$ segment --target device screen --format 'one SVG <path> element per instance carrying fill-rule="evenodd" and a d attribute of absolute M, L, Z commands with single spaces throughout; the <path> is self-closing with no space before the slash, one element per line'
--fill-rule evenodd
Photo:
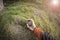
<path fill-rule="evenodd" d="M 32 21 L 30 20 L 28 20 L 27 24 L 30 26 L 32 26 Z"/>

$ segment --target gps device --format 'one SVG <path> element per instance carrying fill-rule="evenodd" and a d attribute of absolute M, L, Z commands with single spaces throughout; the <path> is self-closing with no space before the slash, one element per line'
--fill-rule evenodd
<path fill-rule="evenodd" d="M 31 20 L 27 20 L 27 24 L 31 27 L 33 25 Z"/>

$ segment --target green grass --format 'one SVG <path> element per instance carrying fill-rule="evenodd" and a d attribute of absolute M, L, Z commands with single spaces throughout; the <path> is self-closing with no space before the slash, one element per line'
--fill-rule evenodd
<path fill-rule="evenodd" d="M 17 2 L 17 3 L 10 4 L 9 6 L 5 7 L 5 11 L 4 9 L 3 14 L 0 24 L 1 28 L 0 29 L 3 28 L 2 32 L 3 31 L 5 30 L 6 35 L 6 39 L 9 40 L 7 39 L 16 40 L 36 40 L 36 39 L 33 34 L 33 33 L 30 32 L 26 27 L 26 20 L 28 19 L 32 19 L 36 22 L 35 23 L 37 26 L 38 27 L 42 28 L 43 30 L 49 32 L 51 36 L 52 35 L 54 37 L 58 37 L 55 39 L 59 40 L 58 36 L 59 38 L 58 33 L 59 35 L 58 29 L 59 25 L 57 23 L 59 22 L 55 22 L 55 17 L 53 14 L 51 15 L 52 14 L 48 15 L 48 13 L 43 10 L 39 9 L 37 6 L 37 4 L 28 3 L 24 3 L 20 2 L 22 3 Z M 18 21 L 22 23 L 20 24 L 16 23 L 19 22 Z M 10 37 L 11 37 L 11 38 L 10 39 Z"/>

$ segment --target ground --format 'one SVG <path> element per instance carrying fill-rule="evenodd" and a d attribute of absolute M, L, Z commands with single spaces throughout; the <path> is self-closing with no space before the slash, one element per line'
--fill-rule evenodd
<path fill-rule="evenodd" d="M 37 2 L 34 3 L 29 1 L 26 2 L 26 1 L 19 1 L 19 2 L 18 1 L 17 2 L 14 2 L 9 4 L 5 4 L 5 8 L 4 8 L 3 12 L 0 12 L 3 13 L 0 15 L 1 16 L 0 19 L 2 19 L 0 20 L 0 32 L 2 32 L 0 33 L 0 40 L 37 40 L 37 39 L 32 32 L 26 28 L 26 21 L 27 19 L 33 19 L 35 21 L 36 26 L 42 28 L 44 31 L 48 32 L 49 34 L 52 35 L 53 37 L 56 38 L 56 40 L 60 40 L 60 32 L 59 32 L 60 29 L 59 29 L 60 27 L 59 26 L 60 26 L 60 14 L 59 13 L 58 14 L 49 11 L 46 8 L 44 9 L 44 7 L 43 6 L 45 6 L 45 5 L 43 5 L 42 1 L 41 2 L 38 0 Z M 46 10 L 45 9 L 46 9 Z M 4 38 L 4 39 L 3 39 Z"/>

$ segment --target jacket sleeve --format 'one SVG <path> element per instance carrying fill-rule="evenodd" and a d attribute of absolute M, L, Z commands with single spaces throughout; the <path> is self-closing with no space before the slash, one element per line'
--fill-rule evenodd
<path fill-rule="evenodd" d="M 34 32 L 35 36 L 39 39 L 37 40 L 41 40 L 42 36 L 42 34 L 43 30 L 37 27 L 36 27 L 33 32 Z"/>
<path fill-rule="evenodd" d="M 50 33 L 44 32 L 42 34 L 42 39 L 40 40 L 55 40 L 55 38 L 54 38 L 50 35 L 48 34 Z"/>
<path fill-rule="evenodd" d="M 45 32 L 41 29 L 36 27 L 34 30 L 34 32 L 35 36 L 39 39 L 37 40 L 55 40 L 53 37 L 46 32 Z"/>

